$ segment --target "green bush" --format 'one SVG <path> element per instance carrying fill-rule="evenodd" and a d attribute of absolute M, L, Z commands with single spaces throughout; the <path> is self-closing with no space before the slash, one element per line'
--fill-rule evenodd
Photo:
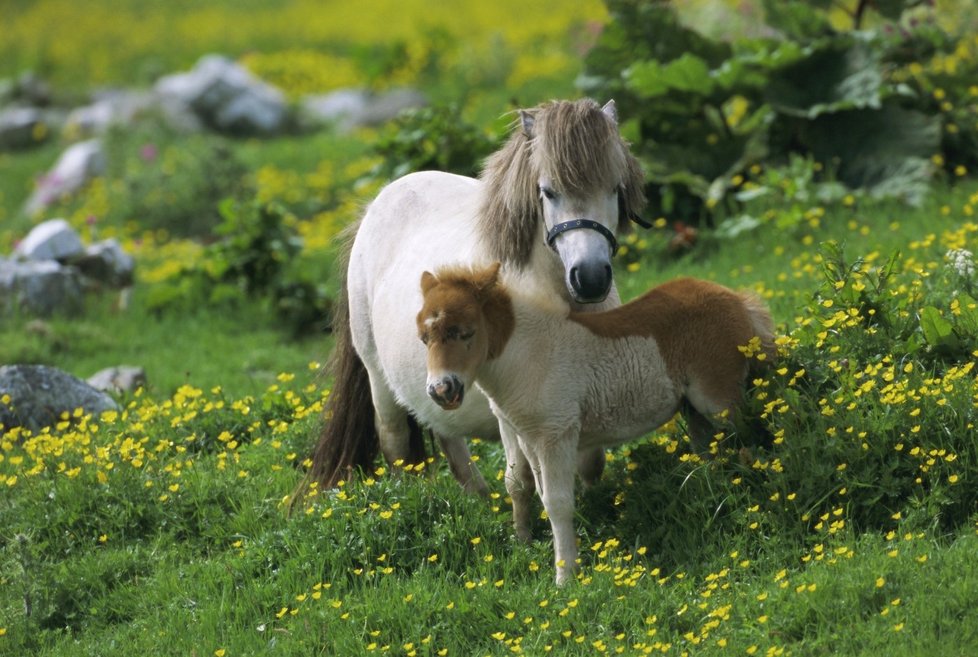
<path fill-rule="evenodd" d="M 462 120 L 458 106 L 437 106 L 403 112 L 380 137 L 374 146 L 374 153 L 384 159 L 373 172 L 373 176 L 382 180 L 393 179 L 414 171 L 431 170 L 441 170 L 468 176 L 476 176 L 481 169 L 483 160 L 498 146 L 498 139 L 488 135 L 478 128 Z"/>
<path fill-rule="evenodd" d="M 973 523 L 978 504 L 978 446 L 974 439 L 978 416 L 974 369 L 978 346 L 978 304 L 975 300 L 974 261 L 970 254 L 952 249 L 937 267 L 929 268 L 896 252 L 884 258 L 877 251 L 855 258 L 836 242 L 826 242 L 817 258 L 823 280 L 790 324 L 792 330 L 780 339 L 781 356 L 766 375 L 754 381 L 741 417 L 732 423 L 711 459 L 683 456 L 682 433 L 655 438 L 631 450 L 627 466 L 586 494 L 583 515 L 597 535 L 635 536 L 638 544 L 655 545 L 682 561 L 720 549 L 727 536 L 757 534 L 770 547 L 783 540 L 830 544 L 850 531 L 887 532 L 902 518 L 916 528 L 948 534 Z"/>
<path fill-rule="evenodd" d="M 875 196 L 895 196 L 916 203 L 922 196 L 936 164 L 950 167 L 956 175 L 963 175 L 973 163 L 978 130 L 975 77 L 978 60 L 971 42 L 941 32 L 932 14 L 922 13 L 917 2 L 857 3 L 850 30 L 836 30 L 829 21 L 830 2 L 764 1 L 768 36 L 730 41 L 710 38 L 681 23 L 673 4 L 664 0 L 608 0 L 612 20 L 587 58 L 579 86 L 590 95 L 616 98 L 646 168 L 654 211 L 686 219 L 722 216 L 735 210 L 736 176 L 745 176 L 753 165 L 785 165 L 792 153 L 812 158 L 823 165 L 823 176 Z"/>
<path fill-rule="evenodd" d="M 111 224 L 122 225 L 135 221 L 142 229 L 162 230 L 172 235 L 182 236 L 209 237 L 222 220 L 218 207 L 219 202 L 227 197 L 248 198 L 250 191 L 246 182 L 247 169 L 222 138 L 212 135 L 177 135 L 165 128 L 150 123 L 144 129 L 111 130 L 106 140 L 109 167 L 106 176 L 111 182 L 107 216 L 103 219 Z"/>
<path fill-rule="evenodd" d="M 218 211 L 223 221 L 213 229 L 219 239 L 206 247 L 200 259 L 182 269 L 177 275 L 155 285 L 150 291 L 148 304 L 151 309 L 160 311 L 168 309 L 183 310 L 205 304 L 213 306 L 234 305 L 247 299 L 265 302 L 295 334 L 324 329 L 332 306 L 322 283 L 309 279 L 296 264 L 303 246 L 295 225 L 295 218 L 279 206 L 274 204 L 242 203 L 227 199 L 219 204 Z"/>

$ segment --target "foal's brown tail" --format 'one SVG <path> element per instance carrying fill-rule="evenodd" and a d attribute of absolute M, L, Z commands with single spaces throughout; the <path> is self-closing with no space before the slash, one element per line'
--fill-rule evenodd
<path fill-rule="evenodd" d="M 353 345 L 350 325 L 348 292 L 346 282 L 345 265 L 353 239 L 349 239 L 340 266 L 344 273 L 332 323 L 335 345 L 327 371 L 333 375 L 333 385 L 323 413 L 319 437 L 313 452 L 311 466 L 291 497 L 293 504 L 307 494 L 314 481 L 320 489 L 334 488 L 340 480 L 349 480 L 357 470 L 371 472 L 380 449 L 368 373 L 364 364 Z M 408 416 L 410 432 L 410 453 L 412 462 L 424 461 L 425 456 L 423 432 L 413 417 Z"/>
<path fill-rule="evenodd" d="M 741 293 L 740 297 L 746 311 L 754 333 L 761 341 L 761 352 L 766 355 L 765 361 L 758 361 L 752 358 L 752 370 L 758 365 L 765 363 L 769 364 L 775 361 L 777 354 L 777 348 L 775 341 L 774 323 L 768 308 L 754 293 Z"/>

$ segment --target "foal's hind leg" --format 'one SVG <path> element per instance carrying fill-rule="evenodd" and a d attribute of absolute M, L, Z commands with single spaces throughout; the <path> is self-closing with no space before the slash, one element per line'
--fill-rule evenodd
<path fill-rule="evenodd" d="M 583 451 L 578 454 L 578 464 L 577 462 L 578 473 L 586 486 L 591 486 L 595 484 L 600 480 L 605 466 L 606 460 L 605 452 L 603 448 L 594 448 L 594 449 Z"/>
<path fill-rule="evenodd" d="M 686 421 L 693 449 L 698 454 L 706 454 L 710 452 L 710 447 L 714 440 L 717 432 L 715 425 L 710 418 L 702 413 L 687 400 L 682 404 L 681 413 Z"/>
<path fill-rule="evenodd" d="M 454 476 L 465 492 L 486 497 L 490 494 L 488 485 L 473 460 L 466 440 L 461 438 L 436 436 L 445 455 Z"/>

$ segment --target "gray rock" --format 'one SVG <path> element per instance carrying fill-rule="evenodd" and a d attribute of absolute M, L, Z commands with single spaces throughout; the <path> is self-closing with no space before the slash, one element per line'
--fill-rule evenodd
<path fill-rule="evenodd" d="M 142 387 L 146 386 L 147 380 L 145 371 L 142 367 L 122 365 L 101 370 L 87 379 L 87 383 L 97 390 L 112 393 L 131 393 Z"/>
<path fill-rule="evenodd" d="M 74 144 L 62 153 L 52 170 L 41 178 L 35 191 L 25 204 L 24 210 L 27 215 L 34 215 L 58 200 L 76 191 L 92 178 L 104 172 L 106 164 L 103 148 L 99 140 L 94 139 Z"/>
<path fill-rule="evenodd" d="M 21 242 L 15 247 L 15 254 L 31 260 L 58 260 L 63 262 L 81 256 L 85 250 L 79 235 L 66 220 L 59 218 L 45 221 L 35 226 Z"/>
<path fill-rule="evenodd" d="M 306 96 L 300 103 L 301 113 L 305 121 L 318 125 L 325 124 L 332 125 L 342 131 L 347 131 L 360 127 L 380 125 L 395 118 L 402 110 L 425 107 L 428 103 L 426 96 L 420 92 L 410 89 L 397 89 L 382 93 L 374 93 L 361 89 L 342 89 L 327 94 Z"/>
<path fill-rule="evenodd" d="M 155 97 L 153 93 L 121 90 L 104 92 L 90 104 L 75 108 L 68 114 L 64 130 L 67 135 L 74 137 L 83 135 L 93 136 L 102 134 L 114 125 L 127 125 L 132 123 L 139 114 L 149 111 L 155 104 Z"/>
<path fill-rule="evenodd" d="M 0 151 L 27 148 L 43 142 L 46 135 L 46 131 L 42 133 L 42 139 L 37 138 L 37 130 L 45 125 L 46 120 L 45 113 L 40 109 L 33 107 L 11 107 L 0 111 Z"/>
<path fill-rule="evenodd" d="M 289 114 L 284 95 L 276 88 L 260 80 L 238 64 L 220 55 L 208 55 L 201 58 L 191 71 L 162 77 L 155 86 L 155 91 L 165 98 L 176 99 L 190 106 L 205 123 L 218 130 L 229 133 L 270 135 L 280 133 L 288 126 Z"/>
<path fill-rule="evenodd" d="M 8 314 L 17 310 L 40 316 L 50 316 L 56 313 L 70 315 L 80 312 L 84 305 L 84 291 L 80 273 L 73 267 L 64 266 L 53 260 L 29 261 L 0 260 L 0 314 Z"/>
<path fill-rule="evenodd" d="M 135 262 L 132 256 L 125 252 L 117 240 L 113 239 L 108 239 L 88 246 L 80 256 L 72 259 L 71 264 L 78 268 L 84 276 L 97 282 L 112 287 L 124 287 L 132 284 L 134 277 Z"/>
<path fill-rule="evenodd" d="M 10 365 L 0 367 L 0 398 L 9 394 L 10 404 L 0 404 L 0 424 L 6 430 L 16 427 L 24 427 L 36 435 L 43 427 L 57 425 L 63 412 L 72 413 L 79 407 L 87 414 L 97 415 L 105 411 L 119 410 L 119 406 L 111 397 L 72 375 L 52 367 L 41 365 Z"/>

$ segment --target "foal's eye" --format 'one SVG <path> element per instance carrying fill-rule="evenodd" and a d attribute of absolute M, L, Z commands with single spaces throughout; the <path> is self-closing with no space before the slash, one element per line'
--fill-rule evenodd
<path fill-rule="evenodd" d="M 429 343 L 429 336 L 427 332 L 421 334 L 420 338 L 422 342 L 426 345 Z"/>
<path fill-rule="evenodd" d="M 466 331 L 468 332 L 463 332 L 458 335 L 459 339 L 465 341 L 470 340 L 474 335 L 474 331 Z"/>

